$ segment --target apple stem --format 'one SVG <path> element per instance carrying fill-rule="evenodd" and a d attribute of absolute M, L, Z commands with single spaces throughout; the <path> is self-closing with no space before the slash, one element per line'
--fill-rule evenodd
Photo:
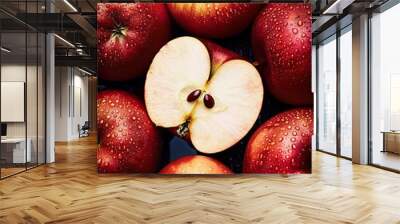
<path fill-rule="evenodd" d="M 252 65 L 256 67 L 259 67 L 265 64 L 266 63 L 265 60 L 261 61 L 257 61 L 257 60 L 253 62 L 252 61 Z"/>
<path fill-rule="evenodd" d="M 179 125 L 178 130 L 177 128 L 177 133 L 180 137 L 184 138 L 188 135 L 189 131 L 189 127 L 188 126 L 190 122 L 190 120 L 186 120 L 183 124 Z"/>
<path fill-rule="evenodd" d="M 112 20 L 114 25 L 116 28 L 111 31 L 114 33 L 115 33 L 119 31 L 122 26 L 120 23 L 116 21 L 115 16 L 116 16 L 113 12 L 110 16 Z"/>
<path fill-rule="evenodd" d="M 122 37 L 126 35 L 127 30 L 124 26 L 118 25 L 116 25 L 116 28 L 112 30 L 113 34 L 112 32 L 112 37 Z"/>
<path fill-rule="evenodd" d="M 262 64 L 258 61 L 255 61 L 251 64 L 253 64 L 253 66 L 258 67 Z"/>

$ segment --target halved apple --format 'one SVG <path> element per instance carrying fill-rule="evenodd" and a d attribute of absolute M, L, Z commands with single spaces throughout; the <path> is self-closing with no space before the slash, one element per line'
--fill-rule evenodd
<path fill-rule="evenodd" d="M 245 136 L 254 124 L 261 110 L 263 99 L 263 86 L 259 73 L 253 65 L 243 59 L 233 59 L 234 53 L 215 44 L 207 41 L 201 41 L 192 37 L 185 36 L 174 39 L 164 45 L 156 55 L 148 71 L 145 84 L 145 103 L 150 118 L 158 126 L 169 128 L 177 127 L 178 134 L 182 137 L 189 136 L 192 143 L 197 150 L 204 153 L 215 153 L 223 151 L 235 144 Z"/>

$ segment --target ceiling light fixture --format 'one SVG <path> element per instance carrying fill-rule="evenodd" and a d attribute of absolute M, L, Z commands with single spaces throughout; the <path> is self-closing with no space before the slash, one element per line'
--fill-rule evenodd
<path fill-rule="evenodd" d="M 67 40 L 57 34 L 54 34 L 55 38 L 56 37 L 63 42 L 69 46 L 73 48 L 76 48 L 76 46 Z"/>
<path fill-rule="evenodd" d="M 8 53 L 9 53 L 12 51 L 6 48 L 2 47 L 1 48 L 0 47 L 1 51 Z"/>
<path fill-rule="evenodd" d="M 79 67 L 77 67 L 79 71 L 80 71 L 90 76 L 94 75 L 93 74 Z"/>
<path fill-rule="evenodd" d="M 65 4 L 67 4 L 74 12 L 78 12 L 78 10 L 67 0 L 63 0 Z"/>
<path fill-rule="evenodd" d="M 354 2 L 356 0 L 337 0 L 334 2 L 324 10 L 322 14 L 327 15 L 338 14 L 342 14 L 344 9 L 346 8 Z"/>

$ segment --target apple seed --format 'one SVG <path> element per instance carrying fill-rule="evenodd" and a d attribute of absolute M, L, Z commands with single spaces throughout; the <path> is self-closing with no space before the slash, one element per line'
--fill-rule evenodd
<path fill-rule="evenodd" d="M 192 91 L 187 97 L 187 101 L 189 102 L 193 102 L 199 98 L 201 94 L 201 90 L 199 89 Z"/>
<path fill-rule="evenodd" d="M 212 96 L 208 94 L 205 94 L 203 100 L 206 107 L 211 109 L 215 104 L 215 102 Z"/>

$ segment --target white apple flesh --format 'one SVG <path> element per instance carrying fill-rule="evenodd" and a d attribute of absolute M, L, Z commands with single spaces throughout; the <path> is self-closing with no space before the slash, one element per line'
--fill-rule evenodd
<path fill-rule="evenodd" d="M 166 128 L 178 127 L 184 125 L 188 130 L 191 142 L 198 151 L 205 153 L 217 153 L 227 149 L 242 139 L 248 132 L 254 124 L 260 112 L 263 99 L 263 85 L 259 74 L 255 67 L 245 60 L 235 59 L 227 61 L 221 65 L 212 73 L 211 69 L 212 65 L 210 55 L 206 46 L 198 39 L 191 37 L 179 37 L 167 43 L 155 56 L 147 74 L 145 85 L 145 101 L 147 110 L 152 121 L 158 126 Z M 187 100 L 188 96 L 195 90 L 202 90 L 201 94 L 193 103 Z M 206 105 L 204 99 L 205 94 L 211 95 L 215 102 L 212 107 Z"/>

